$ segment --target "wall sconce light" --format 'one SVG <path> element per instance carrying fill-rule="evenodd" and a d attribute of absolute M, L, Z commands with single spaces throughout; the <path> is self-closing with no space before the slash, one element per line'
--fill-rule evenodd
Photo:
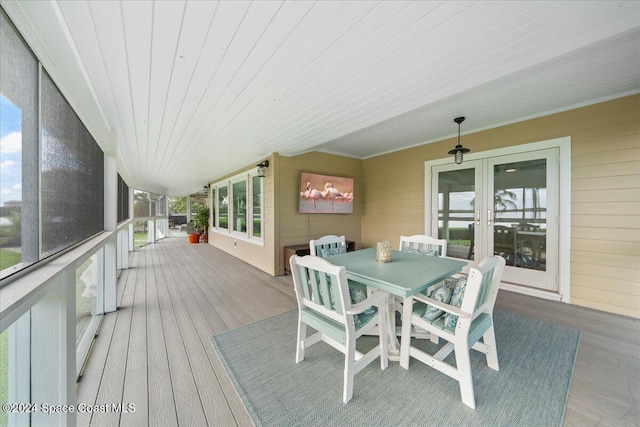
<path fill-rule="evenodd" d="M 257 176 L 261 177 L 265 177 L 266 175 L 266 168 L 270 167 L 269 166 L 269 160 L 266 160 L 256 165 L 258 168 L 257 172 Z"/>
<path fill-rule="evenodd" d="M 207 184 L 202 187 L 205 189 L 209 189 L 210 188 L 210 184 Z"/>
<path fill-rule="evenodd" d="M 469 149 L 463 147 L 460 143 L 460 125 L 465 119 L 465 117 L 459 117 L 454 119 L 454 122 L 458 124 L 458 143 L 454 149 L 449 151 L 447 154 L 454 155 L 455 163 L 460 165 L 463 161 L 463 154 L 472 151 Z"/>

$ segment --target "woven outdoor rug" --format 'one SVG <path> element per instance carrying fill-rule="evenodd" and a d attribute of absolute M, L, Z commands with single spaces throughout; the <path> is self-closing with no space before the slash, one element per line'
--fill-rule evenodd
<path fill-rule="evenodd" d="M 355 376 L 353 399 L 347 404 L 342 403 L 344 356 L 323 342 L 306 349 L 305 361 L 295 365 L 295 344 L 297 314 L 295 310 L 211 337 L 214 347 L 256 426 L 555 426 L 562 426 L 580 335 L 579 331 L 496 309 L 494 317 L 500 369 L 499 373 L 487 367 L 485 356 L 475 351 L 471 352 L 472 369 L 476 403 L 475 411 L 461 402 L 458 382 L 412 358 L 409 371 L 401 368 L 397 362 L 389 362 L 389 367 L 383 371 L 377 359 Z M 364 337 L 358 340 L 358 348 L 368 349 L 378 341 L 376 337 Z M 424 347 L 435 345 L 426 340 L 419 340 Z M 453 361 L 453 353 L 446 361 Z M 361 348 L 360 340 L 367 341 Z"/>

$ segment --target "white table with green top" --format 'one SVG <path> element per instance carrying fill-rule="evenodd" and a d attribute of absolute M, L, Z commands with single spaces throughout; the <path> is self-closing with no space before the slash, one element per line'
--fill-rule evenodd
<path fill-rule="evenodd" d="M 387 263 L 376 262 L 376 248 L 370 248 L 332 256 L 328 259 L 332 264 L 345 266 L 348 279 L 355 281 L 388 293 L 390 296 L 387 300 L 387 308 L 390 333 L 395 336 L 395 295 L 404 299 L 421 292 L 461 271 L 468 264 L 464 261 L 454 259 L 397 251 L 392 251 L 392 261 Z M 389 339 L 390 346 L 389 353 L 390 360 L 399 361 L 399 348 L 397 340 Z"/>

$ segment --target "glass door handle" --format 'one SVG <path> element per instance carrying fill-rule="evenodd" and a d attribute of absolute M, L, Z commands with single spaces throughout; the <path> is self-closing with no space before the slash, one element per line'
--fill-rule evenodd
<path fill-rule="evenodd" d="M 491 209 L 488 209 L 487 212 L 487 225 L 490 226 L 491 226 L 492 222 L 492 218 Z"/>
<path fill-rule="evenodd" d="M 478 210 L 480 209 L 476 210 L 476 224 L 479 225 L 480 225 L 480 210 Z"/>

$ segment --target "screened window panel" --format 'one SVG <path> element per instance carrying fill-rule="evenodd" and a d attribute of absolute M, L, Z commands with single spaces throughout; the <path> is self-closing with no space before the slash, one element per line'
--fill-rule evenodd
<path fill-rule="evenodd" d="M 138 190 L 134 190 L 134 218 L 146 217 L 150 216 L 150 211 L 149 194 L 146 192 Z"/>
<path fill-rule="evenodd" d="M 0 179 L 0 248 L 3 252 L 2 262 L 0 268 L 3 272 L 3 277 L 23 268 L 39 259 L 38 164 L 38 61 L 4 12 L 0 8 L 0 137 L 2 141 Z"/>
<path fill-rule="evenodd" d="M 42 133 L 41 162 L 42 255 L 47 256 L 66 248 L 104 230 L 104 155 L 100 148 L 47 73 L 42 71 L 41 100 Z"/>
<path fill-rule="evenodd" d="M 118 173 L 118 223 L 130 218 L 129 217 L 129 187 Z"/>
<path fill-rule="evenodd" d="M 157 196 L 156 205 L 156 216 L 163 216 L 167 215 L 166 210 L 166 197 L 163 195 L 159 195 Z"/>

